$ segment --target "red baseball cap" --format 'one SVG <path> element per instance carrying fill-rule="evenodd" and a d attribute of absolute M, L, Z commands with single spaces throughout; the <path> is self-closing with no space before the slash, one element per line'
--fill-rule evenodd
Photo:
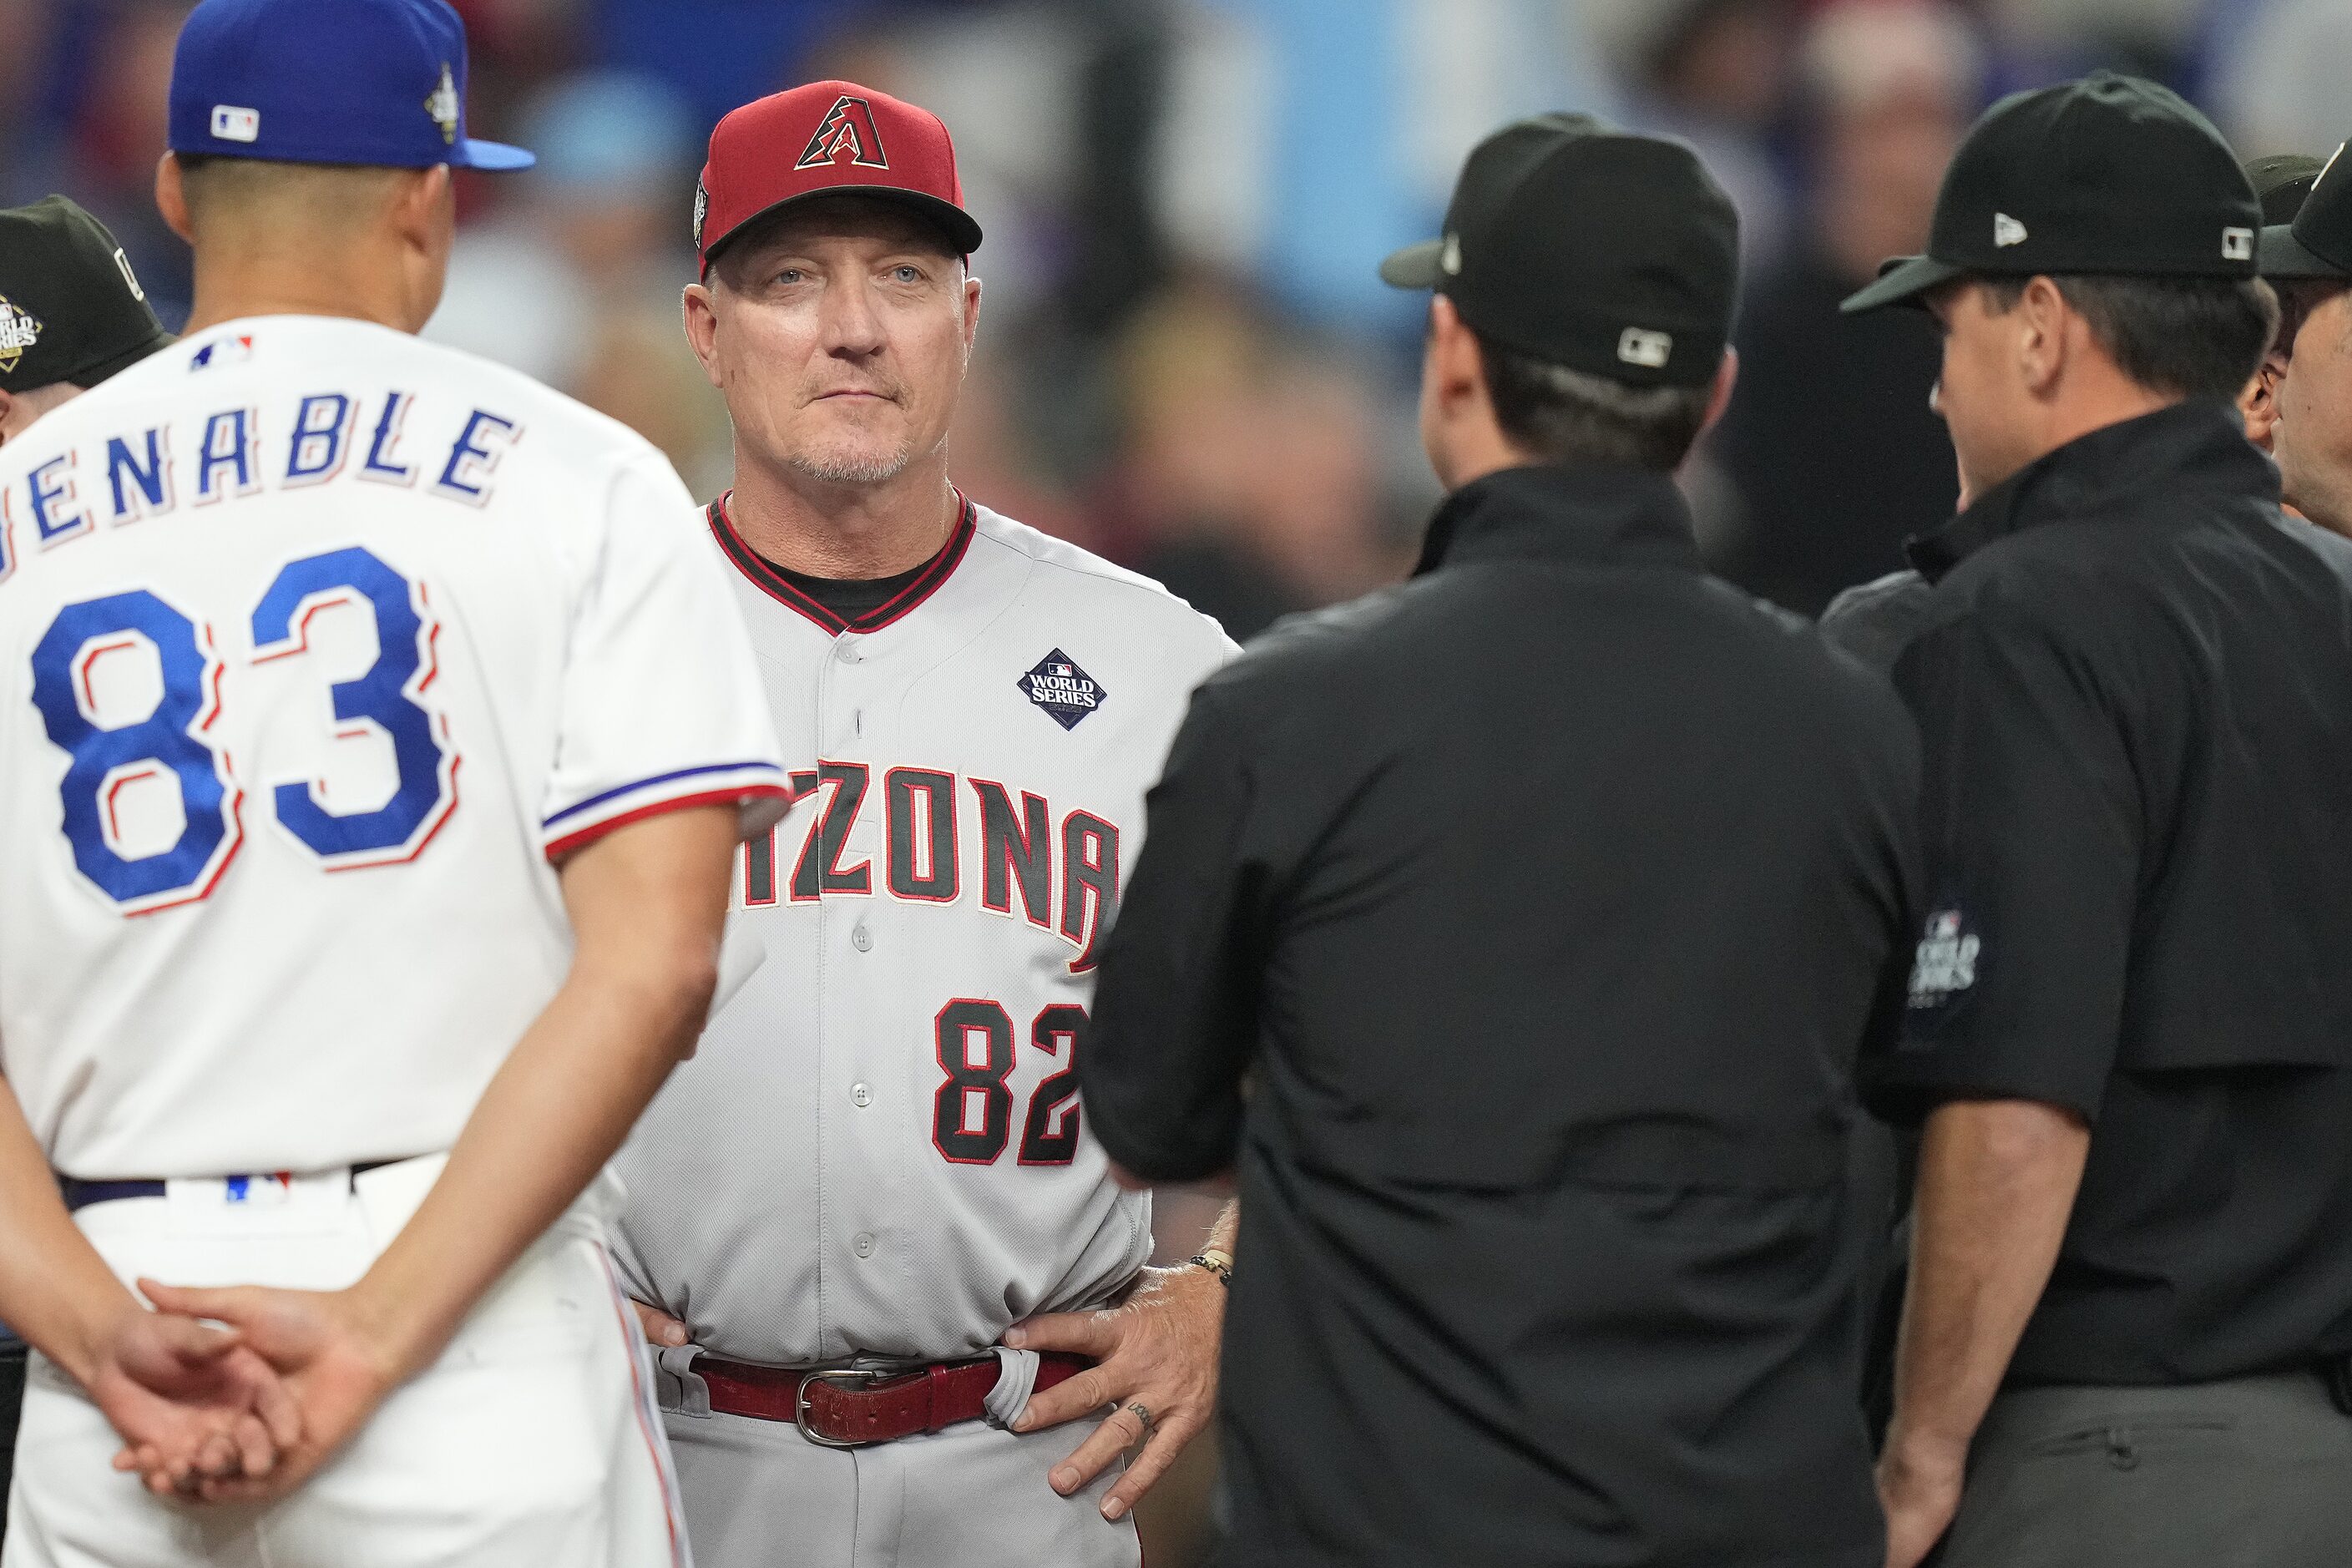
<path fill-rule="evenodd" d="M 706 277 L 713 254 L 751 221 L 797 200 L 824 195 L 856 193 L 906 203 L 939 225 L 959 253 L 968 255 L 980 247 L 982 231 L 963 207 L 951 139 L 944 122 L 929 111 L 850 81 L 824 79 L 763 98 L 730 111 L 715 129 L 695 201 L 694 235 Z"/>

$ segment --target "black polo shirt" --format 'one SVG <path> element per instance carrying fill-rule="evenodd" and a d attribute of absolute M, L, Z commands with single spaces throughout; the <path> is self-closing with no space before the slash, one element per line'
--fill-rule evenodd
<path fill-rule="evenodd" d="M 1150 806 L 1147 843 L 1107 952 L 1080 1071 L 1088 1123 L 1115 1159 L 1154 1179 L 1194 1178 L 1238 1162 L 1244 1213 L 1223 1388 L 1237 1563 L 1877 1565 L 1882 1536 L 1855 1390 L 1855 1195 L 1845 1176 L 1854 1055 L 1872 1026 L 1893 1028 L 1906 966 L 1915 742 L 1896 698 L 1803 625 L 1704 576 L 1672 481 L 1649 472 L 1528 468 L 1465 486 L 1438 514 L 1417 580 L 1349 606 L 1280 625 L 1198 692 Z"/>
<path fill-rule="evenodd" d="M 2094 1123 L 2087 1172 L 2054 1272 L 2010 1369 L 2017 1384 L 2176 1384 L 2288 1368 L 2352 1346 L 2352 566 L 2343 543 L 2280 516 L 2276 475 L 2227 407 L 2189 404 L 2096 431 L 2032 465 L 1914 550 L 1933 588 L 1889 585 L 1846 606 L 1840 632 L 1898 633 L 1894 678 L 1921 724 L 1926 774 L 1922 806 L 1928 905 L 1900 1047 L 1864 1064 L 1873 1103 L 1904 1119 L 1956 1097 L 2026 1098 L 2072 1109 Z"/>

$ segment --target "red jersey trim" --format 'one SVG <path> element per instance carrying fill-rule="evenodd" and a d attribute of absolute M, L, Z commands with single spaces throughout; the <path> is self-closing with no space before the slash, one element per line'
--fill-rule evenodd
<path fill-rule="evenodd" d="M 548 843 L 543 853 L 551 863 L 625 826 L 668 812 L 717 804 L 740 804 L 761 799 L 782 799 L 789 803 L 795 798 L 790 789 L 781 784 L 758 784 L 712 790 L 658 800 L 608 819 L 589 826 Z"/>
<path fill-rule="evenodd" d="M 797 588 L 745 543 L 734 530 L 728 509 L 731 489 L 707 507 L 708 521 L 721 547 L 740 573 L 768 595 L 803 616 L 832 636 L 873 633 L 896 623 L 924 603 L 951 576 L 966 554 L 976 531 L 976 507 L 955 490 L 961 509 L 958 522 L 948 542 L 903 591 L 855 620 L 844 618 Z"/>

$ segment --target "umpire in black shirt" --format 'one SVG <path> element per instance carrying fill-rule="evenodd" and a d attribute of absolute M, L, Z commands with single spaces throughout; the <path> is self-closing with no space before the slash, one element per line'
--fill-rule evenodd
<path fill-rule="evenodd" d="M 1939 199 L 1927 255 L 1897 267 L 1848 308 L 1922 301 L 1945 334 L 1939 397 L 1973 505 L 1913 552 L 1935 580 L 1893 669 L 1922 731 L 1926 915 L 1899 1047 L 1865 1060 L 1865 1084 L 1882 1108 L 1925 1120 L 1910 1280 L 1882 1480 L 1895 1568 L 1911 1568 L 1949 1528 L 1945 1568 L 2339 1567 L 2352 1561 L 2352 1420 L 2339 1407 L 2352 1314 L 2352 607 L 2343 554 L 2284 524 L 2275 470 L 2247 441 L 2234 404 L 2266 349 L 2275 306 L 2255 273 L 2256 197 L 2218 133 L 2182 101 L 2155 85 L 2104 74 L 1997 104 L 1958 153 Z"/>
<path fill-rule="evenodd" d="M 1434 289 L 1423 383 L 1423 440 L 1451 496 L 1433 521 L 1418 575 L 1403 587 L 1276 628 L 1198 692 L 1150 805 L 1147 844 L 1108 948 L 1080 1072 L 1090 1127 L 1124 1169 L 1149 1180 L 1194 1179 L 1238 1163 L 1244 1201 L 1223 1379 L 1234 1563 L 1879 1567 L 1884 1537 L 1854 1389 L 1856 1195 L 1845 1174 L 1858 1046 L 1900 1010 L 1916 744 L 1893 692 L 1796 622 L 1706 576 L 1672 473 L 1730 390 L 1736 217 L 1687 148 L 1556 115 L 1511 125 L 1473 152 L 1440 238 L 1389 259 L 1391 283 Z"/>

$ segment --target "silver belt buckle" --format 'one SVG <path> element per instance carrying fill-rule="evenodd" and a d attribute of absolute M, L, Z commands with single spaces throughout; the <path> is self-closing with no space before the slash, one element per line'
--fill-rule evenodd
<path fill-rule="evenodd" d="M 803 1437 L 814 1445 L 838 1449 L 852 1449 L 871 1445 L 866 1439 L 828 1437 L 814 1430 L 810 1424 L 809 1388 L 821 1382 L 833 1386 L 854 1388 L 904 1374 L 894 1369 L 877 1367 L 851 1367 L 811 1372 L 802 1376 L 796 1388 L 794 1403 L 794 1424 Z"/>

